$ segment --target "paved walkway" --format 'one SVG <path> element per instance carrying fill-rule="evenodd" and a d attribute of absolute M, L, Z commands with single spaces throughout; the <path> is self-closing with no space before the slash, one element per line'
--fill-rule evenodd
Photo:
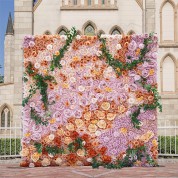
<path fill-rule="evenodd" d="M 128 178 L 132 177 L 139 178 L 148 178 L 152 177 L 157 178 L 178 178 L 178 163 L 174 162 L 165 163 L 161 163 L 161 167 L 150 168 L 152 167 L 144 168 L 138 168 L 134 167 L 130 168 L 125 168 L 118 170 L 110 170 L 102 168 L 96 169 L 93 170 L 91 167 L 55 167 L 27 168 L 22 168 L 18 166 L 18 163 L 13 164 L 5 163 L 0 162 L 0 178 L 12 177 L 15 178 L 47 178 Z"/>

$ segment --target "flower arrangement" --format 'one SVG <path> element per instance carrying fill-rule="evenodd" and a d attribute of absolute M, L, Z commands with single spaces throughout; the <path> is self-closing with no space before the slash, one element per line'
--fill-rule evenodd
<path fill-rule="evenodd" d="M 23 91 L 23 120 L 22 159 L 21 166 L 25 167 L 86 165 L 90 165 L 94 168 L 101 166 L 111 169 L 121 168 L 127 166 L 156 166 L 158 152 L 156 120 L 156 108 L 162 109 L 159 99 L 160 99 L 157 89 L 156 72 L 158 42 L 155 34 L 151 34 L 124 36 L 118 35 L 84 36 L 77 35 L 76 29 L 72 28 L 66 35 L 55 35 L 29 36 L 25 37 L 23 45 L 24 55 L 24 65 L 25 69 Z"/>

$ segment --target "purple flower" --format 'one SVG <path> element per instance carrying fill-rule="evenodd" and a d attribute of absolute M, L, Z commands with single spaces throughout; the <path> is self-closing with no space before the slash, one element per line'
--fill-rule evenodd
<path fill-rule="evenodd" d="M 133 40 L 129 43 L 128 48 L 130 51 L 135 51 L 137 47 L 137 43 Z"/>

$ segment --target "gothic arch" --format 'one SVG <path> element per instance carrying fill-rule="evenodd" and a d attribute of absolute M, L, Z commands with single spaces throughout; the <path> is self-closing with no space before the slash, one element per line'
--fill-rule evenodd
<path fill-rule="evenodd" d="M 97 27 L 95 23 L 89 20 L 90 21 L 88 21 L 83 24 L 82 31 L 83 35 L 84 34 L 86 27 L 90 25 L 94 28 L 95 34 L 96 36 L 97 32 Z"/>
<path fill-rule="evenodd" d="M 44 33 L 44 35 L 51 35 L 51 32 L 48 30 L 47 29 Z"/>
<path fill-rule="evenodd" d="M 0 107 L 0 128 L 1 126 L 1 121 L 2 117 L 1 119 L 2 112 L 5 111 L 3 110 L 7 108 L 9 110 L 10 114 L 10 125 L 12 125 L 13 112 L 12 111 L 11 107 L 7 104 L 6 103 L 4 104 Z"/>
<path fill-rule="evenodd" d="M 160 41 L 161 43 L 164 42 L 163 39 L 163 16 L 162 12 L 163 8 L 166 4 L 167 3 L 171 3 L 169 4 L 173 7 L 174 15 L 174 20 L 173 18 L 174 24 L 174 40 L 173 40 L 174 42 L 177 41 L 177 32 L 176 34 L 177 30 L 177 25 L 176 27 L 177 21 L 177 13 L 176 6 L 173 0 L 164 0 L 161 5 L 160 8 Z"/>
<path fill-rule="evenodd" d="M 122 35 L 124 34 L 123 30 L 118 26 L 116 25 L 114 26 L 110 29 L 109 34 L 112 34 L 114 30 L 118 30 Z"/>
<path fill-rule="evenodd" d="M 131 30 L 130 31 L 129 30 L 127 34 L 130 35 L 135 34 L 135 31 Z"/>
<path fill-rule="evenodd" d="M 165 59 L 167 59 L 168 56 L 173 62 L 174 64 L 174 80 L 175 78 L 174 82 L 175 88 L 175 93 L 177 90 L 177 81 L 178 67 L 178 63 L 175 57 L 176 56 L 174 56 L 170 53 L 166 53 L 168 54 L 165 54 L 162 58 L 160 62 L 160 78 L 161 82 L 160 80 L 161 84 L 161 92 L 167 92 L 163 90 L 163 67 Z"/>
<path fill-rule="evenodd" d="M 97 35 L 105 34 L 106 33 L 102 30 L 99 30 L 97 33 Z"/>
<path fill-rule="evenodd" d="M 57 29 L 56 34 L 59 34 L 62 30 L 66 32 L 68 31 L 68 28 L 62 25 L 63 26 L 61 26 Z"/>

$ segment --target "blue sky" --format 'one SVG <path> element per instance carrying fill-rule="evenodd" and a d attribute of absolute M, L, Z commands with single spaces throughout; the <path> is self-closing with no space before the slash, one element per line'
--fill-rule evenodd
<path fill-rule="evenodd" d="M 0 69 L 0 74 L 3 74 L 4 72 L 4 68 L 3 70 L 4 66 L 4 40 L 7 24 L 9 12 L 11 12 L 12 18 L 14 17 L 14 0 L 0 0 L 0 64 L 3 68 Z"/>

